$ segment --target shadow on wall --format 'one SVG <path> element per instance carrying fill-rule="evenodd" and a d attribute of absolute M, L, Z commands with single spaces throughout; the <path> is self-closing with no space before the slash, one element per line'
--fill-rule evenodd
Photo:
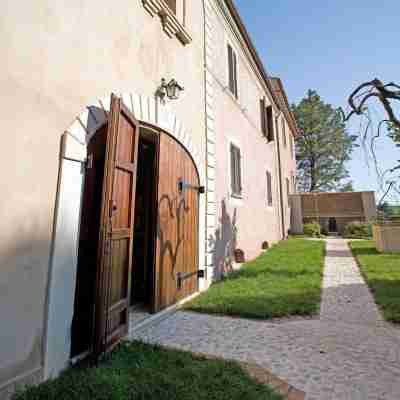
<path fill-rule="evenodd" d="M 0 314 L 1 318 L 0 339 L 0 385 L 5 382 L 17 376 L 28 372 L 40 366 L 41 362 L 44 305 L 46 289 L 49 257 L 49 240 L 31 237 L 20 241 L 15 237 L 15 244 L 4 251 L 0 258 Z"/>
<path fill-rule="evenodd" d="M 190 210 L 184 198 L 179 200 L 178 198 L 172 199 L 167 195 L 163 195 L 159 201 L 158 214 L 157 220 L 161 222 L 157 224 L 157 237 L 160 242 L 160 264 L 159 268 L 160 272 L 160 281 L 163 282 L 163 274 L 166 269 L 165 265 L 165 258 L 169 253 L 171 269 L 170 271 L 172 280 L 176 280 L 176 265 L 179 251 L 184 242 L 184 238 L 182 230 L 182 226 L 185 220 L 185 216 Z M 175 223 L 176 220 L 175 229 L 176 237 L 173 237 L 172 241 L 168 234 L 171 232 L 171 225 Z M 168 220 L 164 217 L 168 215 Z M 166 212 L 163 213 L 166 206 Z"/>
<path fill-rule="evenodd" d="M 216 231 L 214 236 L 209 236 L 208 240 L 210 249 L 212 249 L 214 270 L 213 280 L 218 280 L 225 276 L 228 272 L 232 271 L 232 265 L 234 258 L 234 251 L 237 246 L 237 228 L 236 224 L 237 220 L 237 209 L 235 208 L 232 216 L 228 214 L 225 198 L 221 202 L 221 216 L 219 220 L 219 226 Z"/>

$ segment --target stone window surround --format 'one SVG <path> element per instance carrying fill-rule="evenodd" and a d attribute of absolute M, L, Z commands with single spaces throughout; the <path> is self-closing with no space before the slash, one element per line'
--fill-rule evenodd
<path fill-rule="evenodd" d="M 151 16 L 159 15 L 163 29 L 168 36 L 171 37 L 176 36 L 180 40 L 182 44 L 186 45 L 191 43 L 192 39 L 186 29 L 181 22 L 180 22 L 164 0 L 142 0 L 143 7 L 149 12 Z"/>

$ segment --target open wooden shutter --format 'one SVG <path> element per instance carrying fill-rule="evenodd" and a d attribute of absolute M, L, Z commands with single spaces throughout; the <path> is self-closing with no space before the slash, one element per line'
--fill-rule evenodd
<path fill-rule="evenodd" d="M 260 98 L 260 110 L 261 126 L 261 130 L 263 134 L 263 136 L 267 137 L 267 130 L 266 111 L 266 100 L 264 96 L 261 100 Z"/>
<path fill-rule="evenodd" d="M 272 191 L 272 179 L 271 174 L 268 170 L 267 173 L 267 203 L 270 208 L 273 204 Z"/>
<path fill-rule="evenodd" d="M 275 139 L 274 130 L 273 115 L 272 106 L 268 106 L 266 109 L 267 123 L 267 133 L 268 141 L 272 141 Z"/>
<path fill-rule="evenodd" d="M 233 58 L 233 77 L 234 93 L 236 100 L 238 97 L 238 87 L 237 68 L 237 56 L 235 52 L 233 51 L 232 50 Z"/>
<path fill-rule="evenodd" d="M 139 129 L 138 124 L 132 115 L 119 98 L 113 95 L 111 99 L 111 107 L 108 126 L 101 212 L 100 238 L 98 260 L 95 323 L 95 336 L 94 351 L 96 355 L 110 350 L 128 333 L 131 266 L 134 222 L 134 208 L 136 184 L 137 158 Z"/>
<path fill-rule="evenodd" d="M 233 93 L 234 95 L 234 89 L 235 91 L 234 84 L 234 71 L 233 62 L 234 64 L 233 55 L 233 51 L 232 47 L 228 44 L 228 63 L 229 83 L 229 88 L 232 94 Z"/>

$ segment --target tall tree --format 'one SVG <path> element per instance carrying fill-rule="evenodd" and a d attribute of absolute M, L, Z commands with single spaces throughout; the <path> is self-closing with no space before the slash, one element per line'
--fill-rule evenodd
<path fill-rule="evenodd" d="M 299 128 L 300 133 L 296 139 L 296 149 L 299 189 L 305 192 L 342 190 L 351 190 L 350 182 L 344 180 L 349 177 L 345 162 L 349 161 L 356 137 L 347 134 L 340 109 L 335 109 L 329 104 L 324 103 L 316 91 L 309 90 L 306 97 L 297 105 L 292 106 L 293 111 Z"/>

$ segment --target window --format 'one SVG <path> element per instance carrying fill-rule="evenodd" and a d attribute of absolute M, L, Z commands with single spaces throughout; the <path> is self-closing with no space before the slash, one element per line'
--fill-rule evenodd
<path fill-rule="evenodd" d="M 177 0 L 166 0 L 166 2 L 168 6 L 175 15 L 177 11 Z"/>
<path fill-rule="evenodd" d="M 267 180 L 267 205 L 270 207 L 272 207 L 273 203 L 272 190 L 272 177 L 270 172 L 268 171 L 266 172 Z"/>
<path fill-rule="evenodd" d="M 296 193 L 296 178 L 292 172 L 292 187 L 293 193 Z"/>
<path fill-rule="evenodd" d="M 228 65 L 229 85 L 229 89 L 236 99 L 238 98 L 238 93 L 237 72 L 237 56 L 231 45 L 228 44 Z"/>
<path fill-rule="evenodd" d="M 162 1 L 156 0 L 142 0 L 143 7 L 153 16 L 158 15 L 164 31 L 170 38 L 175 36 L 180 40 L 183 45 L 187 45 L 193 41 L 185 27 L 186 23 L 186 0 L 166 0 Z"/>
<path fill-rule="evenodd" d="M 274 139 L 274 132 L 273 115 L 272 106 L 266 106 L 266 101 L 265 96 L 264 98 L 260 100 L 260 104 L 261 124 L 261 130 L 264 136 L 267 138 L 268 142 L 273 141 Z"/>
<path fill-rule="evenodd" d="M 291 192 L 290 187 L 290 182 L 289 178 L 286 178 L 286 182 L 287 198 L 289 203 L 289 197 Z"/>
<path fill-rule="evenodd" d="M 230 148 L 231 176 L 231 188 L 233 196 L 241 196 L 242 192 L 241 173 L 241 157 L 240 150 L 236 145 L 231 144 Z"/>
<path fill-rule="evenodd" d="M 283 143 L 285 148 L 287 147 L 287 143 L 286 128 L 286 124 L 284 119 L 282 119 L 282 129 Z"/>

